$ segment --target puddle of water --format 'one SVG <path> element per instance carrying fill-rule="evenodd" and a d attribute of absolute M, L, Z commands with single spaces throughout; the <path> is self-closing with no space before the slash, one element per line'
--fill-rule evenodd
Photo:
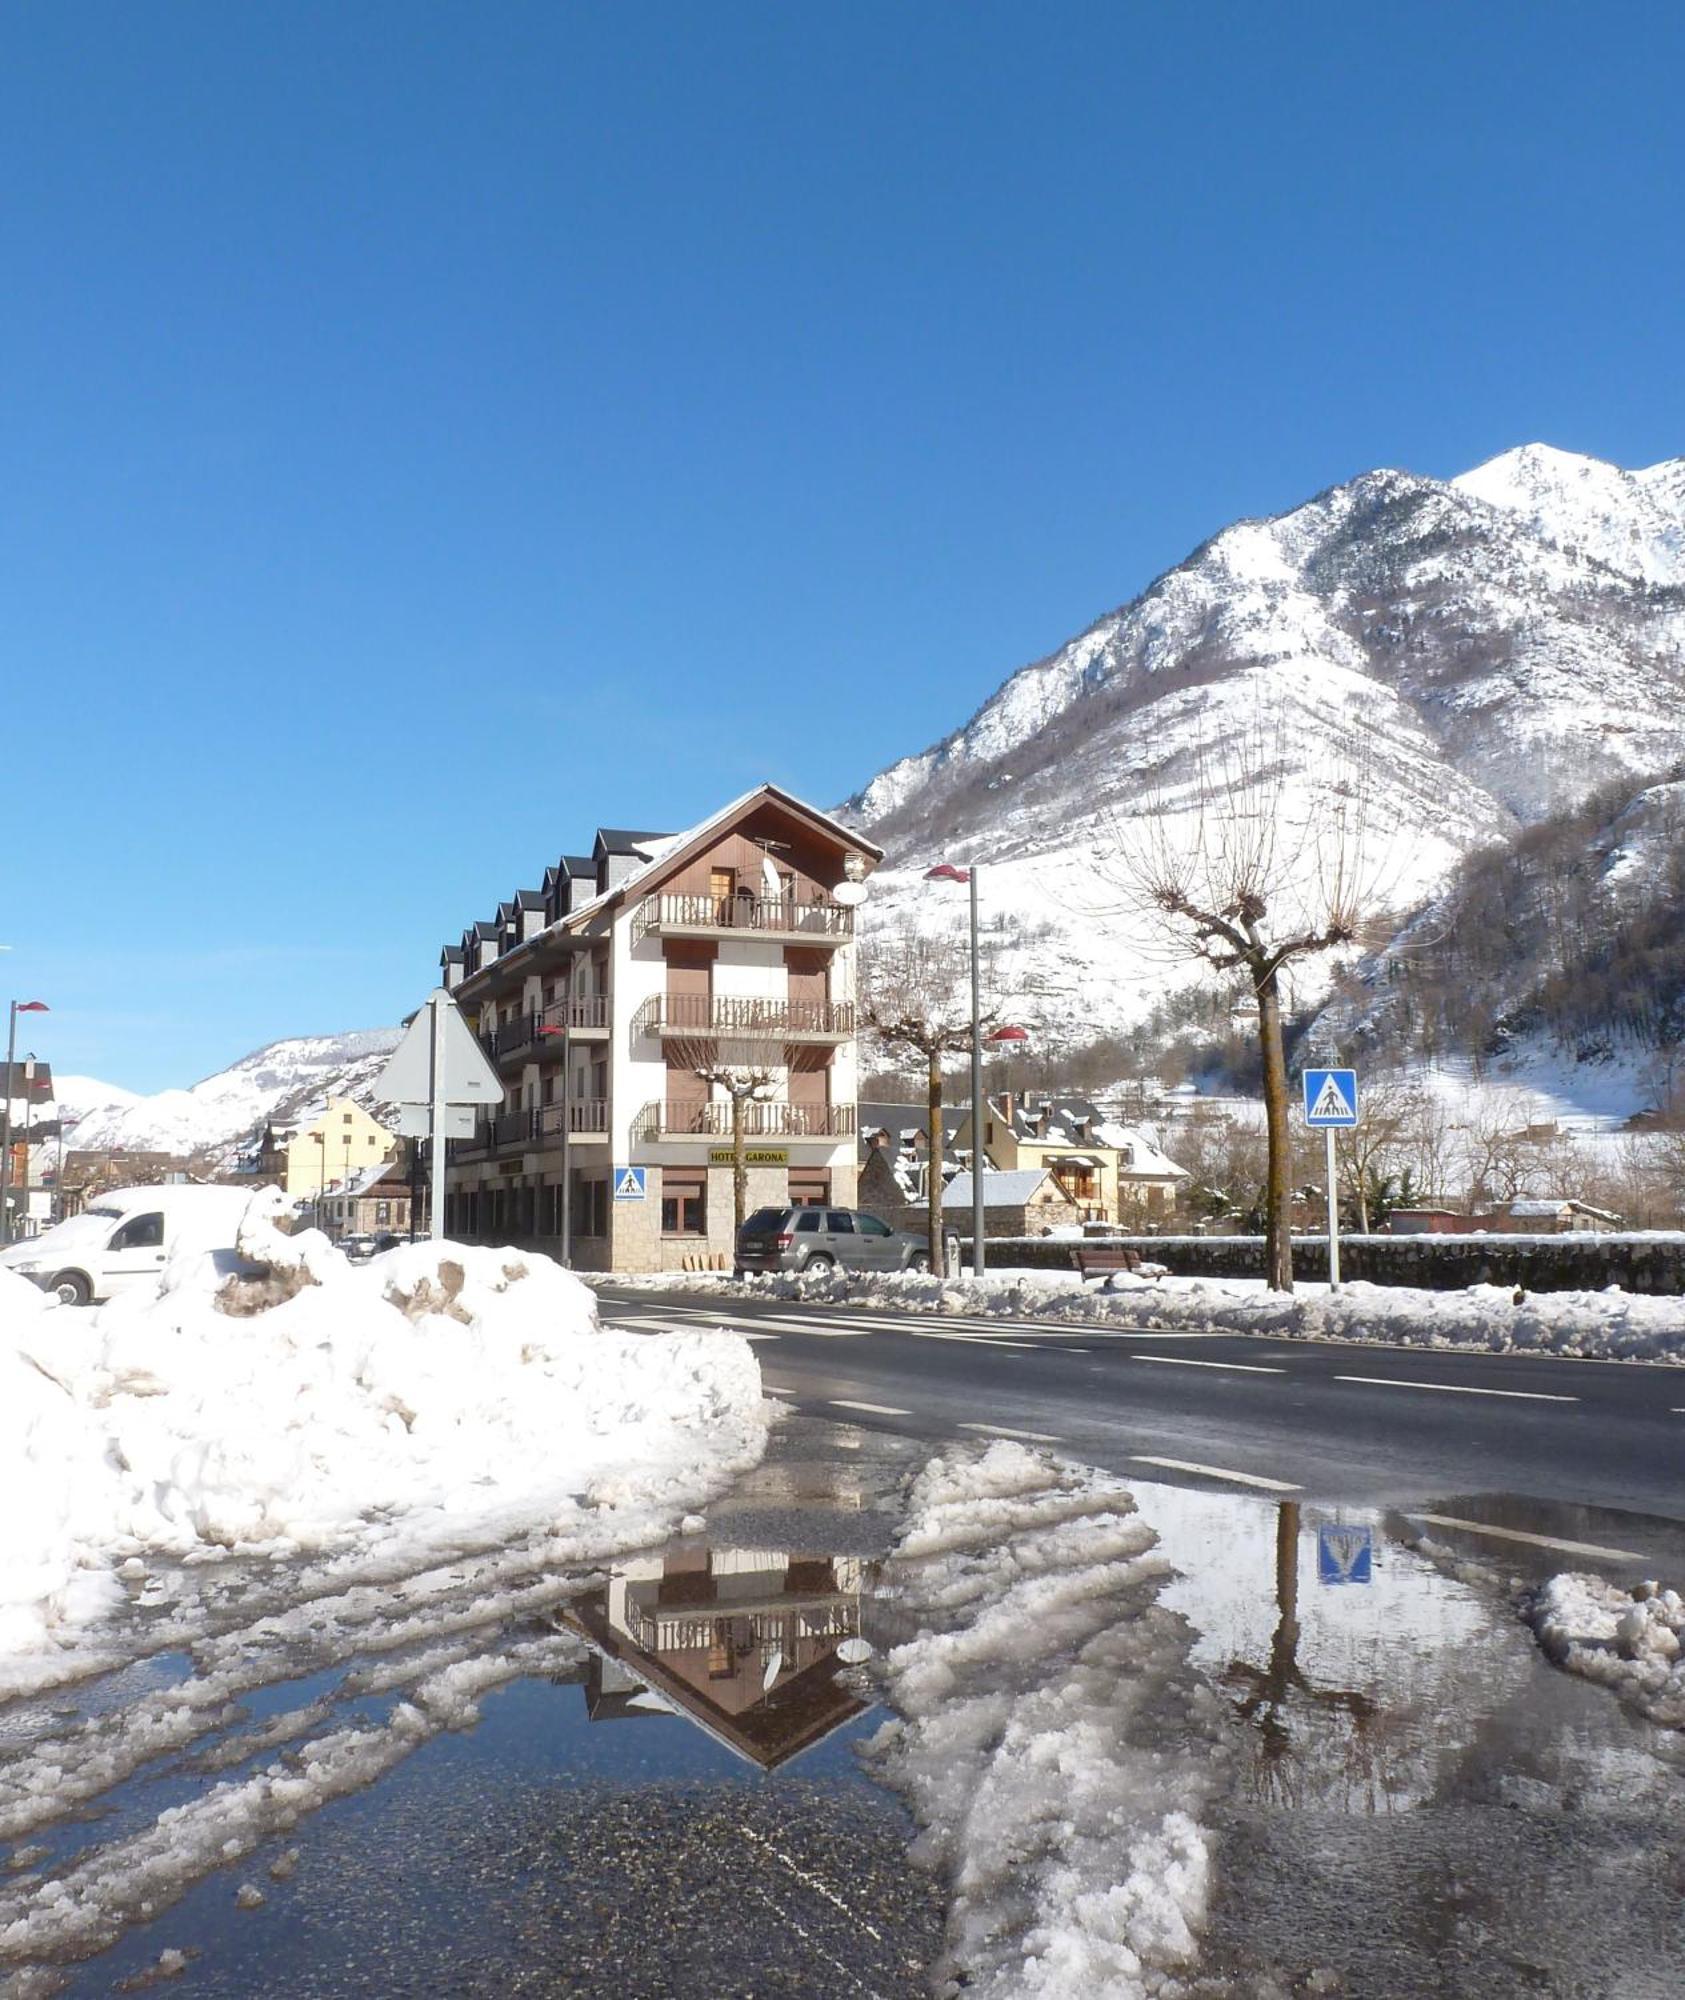
<path fill-rule="evenodd" d="M 1554 1672 L 1514 1617 L 1506 1593 L 1451 1574 L 1388 1533 L 1397 1518 L 1137 1485 L 1138 1500 L 1182 1575 L 1164 1594 L 1199 1630 L 1193 1657 L 1223 1692 L 1236 1726 L 1239 1774 L 1219 1828 L 1217 1890 L 1207 1942 L 1208 1965 L 1247 1992 L 1245 1968 L 1273 1967 L 1289 1990 L 1400 2000 L 1419 1995 L 1605 1995 L 1644 2000 L 1679 1994 L 1685 1955 L 1685 1828 L 1680 1744 L 1630 1718 L 1607 1694 Z M 1446 1502 L 1445 1513 L 1597 1541 L 1609 1520 L 1541 1521 L 1535 1509 L 1486 1497 Z M 1368 1564 L 1349 1561 L 1366 1541 Z"/>
<path fill-rule="evenodd" d="M 167 1673 L 132 1668 L 86 1691 L 103 1732 L 78 1754 L 106 1760 L 85 1787 L 96 1823 L 60 1820 L 32 1840 L 31 1868 L 76 1874 L 151 1832 L 158 1813 L 280 1764 L 307 1778 L 337 1733 L 362 1732 L 370 1780 L 324 1793 L 221 1867 L 216 1847 L 182 1859 L 151 1911 L 119 1906 L 120 1936 L 80 1961 L 74 1940 L 38 1959 L 69 1994 L 107 1993 L 155 1972 L 165 1951 L 186 1951 L 190 1990 L 208 1994 L 479 1993 L 916 1993 L 942 1935 L 940 1888 L 905 1865 L 911 1826 L 902 1808 L 864 1776 L 854 1748 L 881 1721 L 861 1673 L 863 1605 L 895 1524 L 890 1500 L 913 1449 L 820 1429 L 795 1435 L 716 1512 L 708 1530 L 580 1580 L 542 1609 L 490 1621 L 442 1652 L 403 1626 L 404 1645 L 383 1652 L 381 1621 L 358 1604 L 359 1640 L 322 1644 L 328 1663 L 302 1675 L 298 1632 L 267 1657 L 258 1639 L 207 1647 L 240 1684 L 183 1722 L 194 1687 L 175 1660 Z M 549 1671 L 517 1674 L 483 1698 L 475 1725 L 404 1738 L 403 1717 L 442 1662 L 521 1661 L 538 1648 Z M 0 1934 L 25 1905 L 28 1871 L 0 1881 Z M 55 1751 L 50 1737 L 33 1745 L 42 1770 Z"/>
<path fill-rule="evenodd" d="M 909 1478 L 929 1448 L 890 1435 L 794 1417 L 780 1428 L 767 1461 L 710 1510 L 705 1531 L 583 1577 L 545 1577 L 459 1565 L 383 1614 L 366 1600 L 339 1626 L 330 1609 L 269 1639 L 229 1579 L 227 1620 L 195 1656 L 161 1653 L 63 1696 L 0 1711 L 0 1807 L 8 1778 L 98 1752 L 74 1811 L 13 1839 L 44 1850 L 0 1882 L 0 1936 L 38 1869 L 71 1871 L 145 1834 L 160 1813 L 276 1765 L 301 1778 L 326 1768 L 326 1741 L 358 1738 L 349 1780 L 256 1829 L 231 1859 L 207 1845 L 149 1913 L 123 1905 L 116 1938 L 89 1959 L 53 1953 L 67 1994 L 107 1993 L 145 1975 L 168 1947 L 191 1954 L 184 1990 L 207 1994 L 668 1994 L 918 1994 L 943 1943 L 943 1886 L 908 1864 L 909 1818 L 863 1771 L 857 1748 L 884 1720 L 859 1659 L 896 1641 L 902 1610 L 874 1595 Z M 1544 1663 L 1501 1588 L 1412 1548 L 1403 1518 L 1133 1481 L 1140 1508 L 1178 1574 L 1161 1596 L 1192 1628 L 1191 1665 L 1217 1692 L 1233 1750 L 1213 1828 L 1216 1866 L 1203 1991 L 1244 1998 L 1309 1991 L 1373 2000 L 1433 1995 L 1677 1996 L 1685 1830 L 1680 1745 Z M 1667 1552 L 1673 1525 L 1464 1494 L 1432 1512 L 1613 1547 Z M 1499 1578 L 1569 1560 L 1467 1542 Z M 488 1676 L 475 1723 L 446 1698 L 459 1673 Z M 199 1719 L 181 1717 L 196 1676 L 223 1674 Z"/>

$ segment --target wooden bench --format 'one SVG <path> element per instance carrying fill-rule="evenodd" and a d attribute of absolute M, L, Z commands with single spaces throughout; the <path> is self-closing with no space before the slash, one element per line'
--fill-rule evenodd
<path fill-rule="evenodd" d="M 1075 1248 L 1075 1262 L 1084 1281 L 1093 1276 L 1140 1269 L 1143 1262 L 1140 1252 L 1127 1245 L 1098 1239 L 1084 1241 Z"/>

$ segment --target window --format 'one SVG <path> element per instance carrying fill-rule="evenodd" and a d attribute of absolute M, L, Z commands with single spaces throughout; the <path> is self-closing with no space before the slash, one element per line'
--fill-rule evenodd
<path fill-rule="evenodd" d="M 802 1233 L 816 1233 L 821 1229 L 823 1221 L 823 1212 L 817 1208 L 808 1208 L 797 1217 L 795 1223 L 796 1231 Z"/>
<path fill-rule="evenodd" d="M 894 1233 L 889 1225 L 874 1215 L 862 1213 L 857 1216 L 857 1227 L 860 1234 L 871 1237 L 888 1237 Z"/>
<path fill-rule="evenodd" d="M 684 1172 L 670 1169 L 662 1172 L 661 1231 L 665 1236 L 698 1236 L 706 1234 L 706 1181 L 703 1172 Z"/>
<path fill-rule="evenodd" d="M 829 1210 L 826 1214 L 826 1226 L 830 1234 L 848 1234 L 855 1233 L 853 1216 L 847 1211 Z"/>
<path fill-rule="evenodd" d="M 789 1201 L 796 1207 L 824 1207 L 828 1205 L 830 1189 L 829 1176 L 823 1172 L 800 1171 L 792 1170 L 789 1176 Z"/>
<path fill-rule="evenodd" d="M 351 1125 L 353 1122 L 353 1113 L 348 1111 L 342 1114 L 342 1121 L 344 1125 Z"/>
<path fill-rule="evenodd" d="M 391 1218 L 391 1205 L 389 1201 L 378 1201 L 375 1205 L 375 1219 L 377 1226 L 384 1226 L 389 1225 Z"/>
<path fill-rule="evenodd" d="M 133 1217 L 122 1226 L 111 1240 L 110 1248 L 116 1250 L 161 1247 L 163 1243 L 163 1216 L 161 1212 L 152 1212 Z"/>

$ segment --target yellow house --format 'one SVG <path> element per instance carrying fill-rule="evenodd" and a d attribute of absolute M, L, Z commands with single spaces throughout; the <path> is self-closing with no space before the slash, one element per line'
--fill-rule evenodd
<path fill-rule="evenodd" d="M 990 1167 L 999 1171 L 1047 1170 L 1084 1219 L 1136 1226 L 1168 1216 L 1179 1184 L 1189 1176 L 1138 1131 L 1112 1122 L 1096 1105 L 1081 1099 L 1007 1095 L 987 1101 L 983 1152 Z M 967 1111 L 951 1142 L 953 1154 L 968 1159 L 972 1148 L 971 1119 Z"/>
<path fill-rule="evenodd" d="M 395 1150 L 395 1136 L 349 1097 L 334 1097 L 322 1108 L 293 1123 L 272 1123 L 264 1132 L 260 1153 L 260 1174 L 278 1183 L 289 1197 L 312 1197 L 345 1183 L 391 1157 Z"/>

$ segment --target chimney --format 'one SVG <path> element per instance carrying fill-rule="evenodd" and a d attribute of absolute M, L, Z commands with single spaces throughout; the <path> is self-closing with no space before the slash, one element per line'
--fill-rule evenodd
<path fill-rule="evenodd" d="M 1011 1126 L 1014 1115 L 1015 1099 L 1013 1093 L 1009 1090 L 1003 1093 L 999 1101 L 1002 1119 L 1007 1126 Z"/>

